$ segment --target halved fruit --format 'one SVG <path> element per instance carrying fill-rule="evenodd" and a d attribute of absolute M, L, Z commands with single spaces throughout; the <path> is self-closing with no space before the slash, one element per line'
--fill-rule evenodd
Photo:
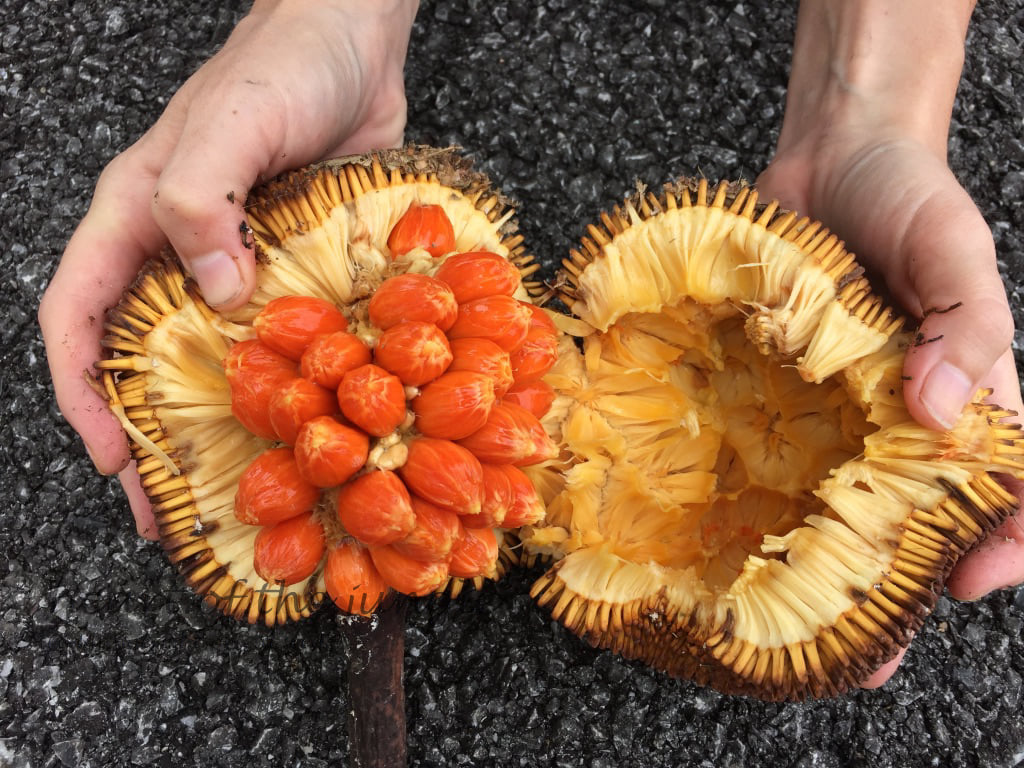
<path fill-rule="evenodd" d="M 353 406 L 345 382 L 368 364 L 382 334 L 396 332 L 402 302 L 417 301 L 416 285 L 444 304 L 444 317 L 429 318 L 443 345 L 458 309 L 447 285 L 430 277 L 453 255 L 485 251 L 502 260 L 516 277 L 515 296 L 499 295 L 518 310 L 543 289 L 529 277 L 538 268 L 524 250 L 506 205 L 483 177 L 452 151 L 413 148 L 327 162 L 287 174 L 249 193 L 246 209 L 257 257 L 256 287 L 250 303 L 235 311 L 218 314 L 205 304 L 173 254 L 149 264 L 108 318 L 106 343 L 114 356 L 97 364 L 112 407 L 132 439 L 141 479 L 154 509 L 162 542 L 191 585 L 211 603 L 232 616 L 272 625 L 307 616 L 333 588 L 324 582 L 325 553 L 309 573 L 288 572 L 285 583 L 268 583 L 253 564 L 254 548 L 261 526 L 244 523 L 253 517 L 249 495 L 241 494 L 239 517 L 234 514 L 239 480 L 253 460 L 274 448 L 279 437 L 296 441 L 300 468 L 313 476 L 317 499 L 302 507 L 323 530 L 326 553 L 345 547 L 376 547 L 381 541 L 359 542 L 368 526 L 359 524 L 360 509 L 347 507 L 342 520 L 335 511 L 346 486 L 367 477 L 392 476 L 398 485 L 411 443 L 419 437 L 408 403 L 447 367 L 450 357 L 404 386 L 397 380 L 389 412 L 366 415 Z M 319 418 L 351 438 L 328 458 L 328 471 L 314 471 L 305 436 Z M 337 402 L 284 411 L 286 389 L 338 390 Z M 415 593 L 444 589 L 457 594 L 464 580 L 449 579 L 446 561 L 415 583 Z M 391 277 L 413 275 L 389 284 L 412 286 L 394 307 L 370 302 L 377 288 Z M 273 511 L 287 503 L 273 495 L 285 492 L 271 484 L 260 503 Z M 478 571 L 490 575 L 505 569 L 513 556 L 508 551 Z M 427 212 L 441 239 L 409 225 Z M 348 583 L 333 601 L 347 606 L 356 587 Z M 408 536 L 415 520 L 410 510 L 406 526 L 395 529 L 394 539 Z M 274 432 L 269 417 L 278 412 L 286 433 Z M 359 567 L 372 568 L 375 555 L 358 558 Z M 281 409 L 270 408 L 279 391 Z M 287 356 L 265 346 L 272 343 Z"/>
<path fill-rule="evenodd" d="M 562 449 L 560 463 L 526 469 L 547 504 L 546 521 L 520 533 L 527 551 L 556 561 L 531 592 L 558 620 L 591 643 L 722 690 L 777 700 L 832 695 L 856 685 L 906 644 L 933 606 L 949 569 L 964 552 L 1016 508 L 1016 499 L 996 480 L 998 472 L 1024 477 L 1024 435 L 1006 410 L 986 403 L 981 391 L 949 432 L 933 432 L 915 424 L 902 403 L 902 361 L 914 339 L 871 289 L 841 241 L 818 223 L 758 203 L 754 189 L 723 184 L 710 192 L 704 181 L 669 185 L 661 196 L 641 192 L 595 224 L 564 265 L 560 296 L 579 320 L 577 345 L 563 337 L 558 362 L 544 380 L 556 393 L 543 424 Z"/>

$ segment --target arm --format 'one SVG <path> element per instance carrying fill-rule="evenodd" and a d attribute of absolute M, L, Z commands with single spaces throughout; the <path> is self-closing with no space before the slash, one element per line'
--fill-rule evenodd
<path fill-rule="evenodd" d="M 102 319 L 145 261 L 170 242 L 212 306 L 226 309 L 243 305 L 253 289 L 254 257 L 239 234 L 246 193 L 256 181 L 325 157 L 401 144 L 405 124 L 404 59 L 417 2 L 413 0 L 258 0 L 221 49 L 182 86 L 158 121 L 138 142 L 114 159 L 100 177 L 89 211 L 74 233 L 42 300 L 39 315 L 58 403 L 66 419 L 79 432 L 94 463 L 105 474 L 120 472 L 141 534 L 155 538 L 152 514 L 133 469 L 124 470 L 130 459 L 126 436 L 82 376 L 101 355 Z"/>
<path fill-rule="evenodd" d="M 1013 324 L 988 225 L 946 165 L 946 144 L 953 103 L 964 59 L 964 43 L 973 2 L 966 0 L 935 4 L 923 0 L 883 1 L 805 0 L 801 3 L 785 117 L 774 160 L 758 182 L 764 193 L 824 221 L 845 238 L 864 266 L 878 274 L 906 311 L 921 322 L 921 332 L 934 342 L 911 349 L 905 364 L 905 400 L 912 416 L 921 424 L 938 430 L 949 425 L 979 387 L 992 386 L 993 400 L 1012 410 L 1022 410 L 1019 382 L 1010 348 Z M 1020 525 L 1012 519 L 983 545 L 960 562 L 947 585 L 954 597 L 973 598 L 1024 579 L 1024 538 L 1007 540 Z M 865 684 L 880 685 L 895 669 L 897 661 L 886 666 Z"/>

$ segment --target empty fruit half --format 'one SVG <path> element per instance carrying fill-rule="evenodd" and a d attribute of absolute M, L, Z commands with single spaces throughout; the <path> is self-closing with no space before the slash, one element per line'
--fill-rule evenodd
<path fill-rule="evenodd" d="M 661 196 L 640 192 L 588 229 L 581 246 L 563 263 L 561 297 L 579 321 L 575 340 L 561 339 L 558 362 L 544 379 L 555 396 L 542 422 L 562 451 L 559 462 L 526 468 L 547 506 L 546 521 L 521 532 L 526 550 L 555 560 L 532 593 L 560 622 L 593 644 L 722 690 L 775 700 L 832 695 L 856 685 L 906 644 L 932 608 L 950 569 L 962 554 L 1016 508 L 1016 500 L 996 479 L 1000 473 L 1024 477 L 1024 435 L 1008 413 L 978 394 L 949 432 L 933 432 L 914 423 L 902 402 L 903 361 L 914 339 L 871 289 L 842 242 L 820 224 L 759 203 L 752 187 L 685 182 L 668 185 Z"/>

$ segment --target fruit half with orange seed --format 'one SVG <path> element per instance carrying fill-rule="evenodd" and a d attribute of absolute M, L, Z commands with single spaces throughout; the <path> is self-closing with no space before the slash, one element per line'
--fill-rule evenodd
<path fill-rule="evenodd" d="M 401 313 L 383 321 L 383 299 L 367 311 L 377 288 L 406 272 L 433 275 L 448 254 L 482 251 L 496 254 L 524 277 L 515 292 L 515 302 L 545 290 L 528 276 L 537 269 L 524 250 L 502 199 L 452 151 L 389 151 L 325 164 L 288 174 L 250 192 L 245 210 L 256 253 L 255 290 L 249 303 L 234 311 L 219 314 L 206 305 L 172 254 L 149 264 L 112 314 L 107 345 L 112 357 L 97 364 L 112 409 L 131 436 L 143 484 L 152 502 L 164 547 L 190 583 L 212 604 L 235 617 L 273 625 L 308 616 L 323 596 L 327 554 L 307 577 L 282 589 L 272 588 L 254 567 L 254 544 L 263 527 L 236 519 L 233 508 L 245 468 L 294 432 L 297 454 L 321 487 L 310 513 L 323 526 L 327 549 L 334 552 L 347 535 L 335 509 L 339 489 L 361 475 L 398 470 L 406 460 L 407 444 L 416 433 L 406 400 L 416 394 L 386 371 L 388 396 L 370 403 L 349 393 L 337 396 L 341 416 L 285 406 L 286 394 L 276 411 L 279 430 L 271 423 L 271 400 L 285 389 L 308 390 L 308 384 L 288 384 L 300 378 L 338 393 L 347 374 L 369 364 L 383 325 L 423 318 Z M 418 297 L 442 308 L 428 317 L 443 335 L 455 318 L 450 288 L 431 276 L 396 280 L 430 287 Z M 324 417 L 331 420 L 331 430 L 347 435 L 350 449 L 324 462 L 326 441 L 315 451 L 303 446 L 301 431 Z M 469 509 L 479 502 L 479 489 L 459 488 Z M 277 514 L 264 511 L 245 519 L 271 521 Z M 326 474 L 310 469 L 319 462 L 335 471 Z M 458 593 L 462 580 L 455 579 L 448 589 Z M 442 589 L 448 576 L 430 582 Z M 459 506 L 454 490 L 447 502 Z"/>

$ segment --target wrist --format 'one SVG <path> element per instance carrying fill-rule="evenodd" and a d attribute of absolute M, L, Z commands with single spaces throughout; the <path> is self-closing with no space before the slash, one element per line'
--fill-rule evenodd
<path fill-rule="evenodd" d="M 903 0 L 897 3 L 876 0 L 802 0 L 800 9 L 784 123 L 779 142 L 780 150 L 808 141 L 841 141 L 843 136 L 871 136 L 878 140 L 912 140 L 921 144 L 943 158 L 954 99 L 963 64 L 965 35 L 973 1 L 959 0 L 938 4 L 925 0 Z"/>

